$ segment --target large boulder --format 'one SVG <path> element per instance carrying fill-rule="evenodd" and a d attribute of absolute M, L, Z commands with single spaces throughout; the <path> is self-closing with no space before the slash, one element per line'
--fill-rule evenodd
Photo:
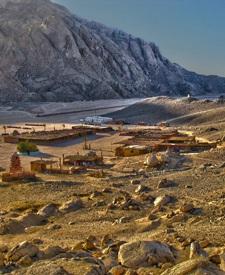
<path fill-rule="evenodd" d="M 18 223 L 19 221 L 23 226 L 24 228 L 34 226 L 39 226 L 45 223 L 46 219 L 42 216 L 37 214 L 31 213 L 27 213 L 29 214 L 26 214 L 18 219 Z"/>
<path fill-rule="evenodd" d="M 217 266 L 208 261 L 208 259 L 204 258 L 198 258 L 190 260 L 189 260 L 176 265 L 173 267 L 168 269 L 161 274 L 162 275 L 209 275 L 223 275 L 225 274 L 224 271 L 220 270 Z"/>
<path fill-rule="evenodd" d="M 134 268 L 149 266 L 153 266 L 153 265 L 161 263 L 174 262 L 174 258 L 173 254 L 168 245 L 162 243 L 157 241 L 137 241 L 135 242 L 127 243 L 121 246 L 119 250 L 118 257 L 119 262 L 123 265 L 127 267 Z"/>

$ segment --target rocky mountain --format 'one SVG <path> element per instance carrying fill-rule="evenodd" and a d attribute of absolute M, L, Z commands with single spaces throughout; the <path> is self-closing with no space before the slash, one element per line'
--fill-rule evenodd
<path fill-rule="evenodd" d="M 0 0 L 0 103 L 24 101 L 62 101 L 141 97 L 156 95 L 184 95 L 190 92 L 194 94 L 221 93 L 225 92 L 225 78 L 214 76 L 203 76 L 186 70 L 180 66 L 171 62 L 162 56 L 157 46 L 153 43 L 149 43 L 119 30 L 106 27 L 98 23 L 85 20 L 73 15 L 65 8 L 46 0 Z"/>

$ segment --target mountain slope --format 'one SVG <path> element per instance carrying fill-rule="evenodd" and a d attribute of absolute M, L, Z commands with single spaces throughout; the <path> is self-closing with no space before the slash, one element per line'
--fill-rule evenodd
<path fill-rule="evenodd" d="M 66 9 L 47 0 L 0 0 L 0 102 L 5 103 L 12 101 L 62 101 L 119 98 L 144 97 L 154 95 L 183 95 L 190 92 L 194 94 L 215 93 L 225 93 L 225 78 L 214 76 L 202 76 L 188 71 L 164 58 L 154 43 L 149 43 L 118 30 L 108 28 L 96 22 L 90 22 L 73 15 Z"/>

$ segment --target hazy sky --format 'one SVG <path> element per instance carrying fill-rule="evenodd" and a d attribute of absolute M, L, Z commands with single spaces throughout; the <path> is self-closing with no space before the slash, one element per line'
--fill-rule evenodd
<path fill-rule="evenodd" d="M 55 0 L 55 1 L 68 7 L 74 13 L 82 17 L 104 23 L 105 25 L 118 28 L 139 37 L 143 38 L 147 41 L 153 41 L 158 45 L 163 55 L 167 57 L 172 61 L 184 66 L 188 69 L 205 74 L 212 74 L 225 75 L 225 0 Z"/>

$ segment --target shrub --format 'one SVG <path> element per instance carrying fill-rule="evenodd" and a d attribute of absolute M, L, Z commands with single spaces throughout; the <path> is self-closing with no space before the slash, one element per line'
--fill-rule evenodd
<path fill-rule="evenodd" d="M 21 153 L 27 153 L 29 154 L 31 152 L 35 152 L 39 151 L 37 146 L 35 145 L 37 144 L 34 144 L 28 141 L 23 141 L 25 142 L 20 142 L 17 146 L 17 150 Z"/>

